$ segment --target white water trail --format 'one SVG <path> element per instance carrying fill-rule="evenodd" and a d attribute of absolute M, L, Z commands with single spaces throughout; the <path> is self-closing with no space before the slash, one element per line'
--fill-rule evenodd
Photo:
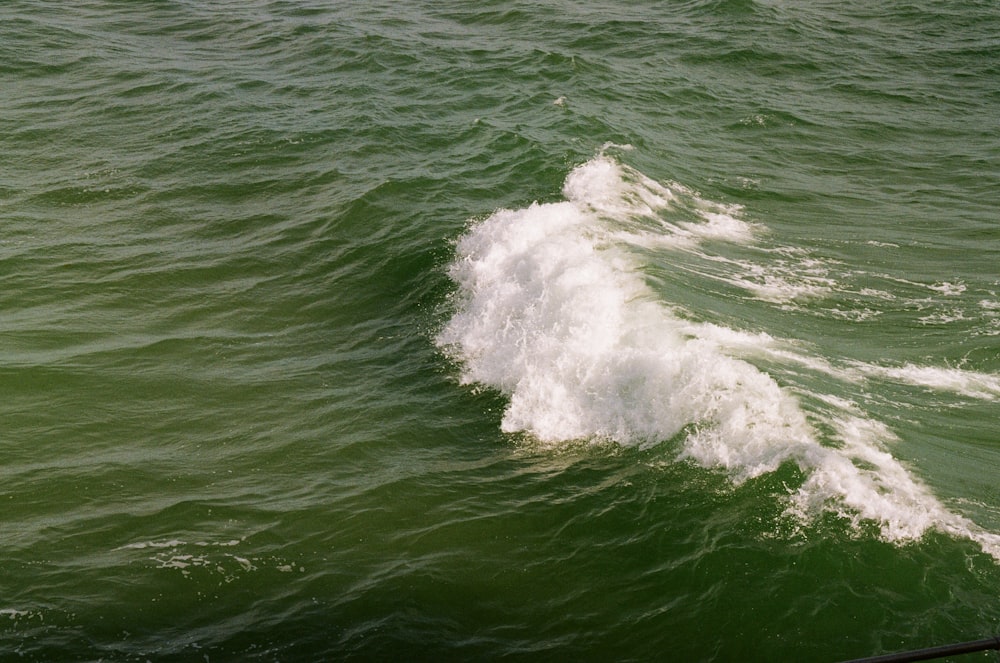
<path fill-rule="evenodd" d="M 738 209 L 702 201 L 681 186 L 665 186 L 601 154 L 571 171 L 563 187 L 565 201 L 499 211 L 476 223 L 459 240 L 450 273 L 457 286 L 456 309 L 436 340 L 461 366 L 462 383 L 488 385 L 509 397 L 501 424 L 505 432 L 525 432 L 550 445 L 583 439 L 646 446 L 681 436 L 683 457 L 709 468 L 723 468 L 735 484 L 775 470 L 785 462 L 795 462 L 808 477 L 790 496 L 788 513 L 806 520 L 831 510 L 855 523 L 874 522 L 887 542 L 912 542 L 932 529 L 973 540 L 1000 561 L 1000 537 L 951 512 L 885 448 L 894 436 L 884 425 L 865 416 L 852 403 L 829 397 L 830 413 L 820 415 L 836 437 L 825 446 L 796 398 L 765 372 L 739 357 L 740 350 L 780 353 L 771 337 L 683 319 L 651 292 L 626 245 L 645 243 L 640 235 L 658 233 L 664 245 L 689 246 L 705 239 L 752 242 L 754 227 L 738 219 Z M 664 219 L 679 196 L 698 209 L 699 220 L 673 223 Z"/>

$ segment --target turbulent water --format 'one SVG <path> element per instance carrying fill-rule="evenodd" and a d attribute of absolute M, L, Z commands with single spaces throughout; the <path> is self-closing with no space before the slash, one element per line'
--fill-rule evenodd
<path fill-rule="evenodd" d="M 811 2 L 732 0 L 665 3 L 408 1 L 394 3 L 11 0 L 0 7 L 0 660 L 41 661 L 611 660 L 831 661 L 986 637 L 1000 632 L 1000 268 L 1000 11 L 991 1 Z"/>

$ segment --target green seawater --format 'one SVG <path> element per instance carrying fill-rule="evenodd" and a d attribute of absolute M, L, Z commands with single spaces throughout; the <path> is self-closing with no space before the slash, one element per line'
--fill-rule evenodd
<path fill-rule="evenodd" d="M 1000 216 L 1000 8 L 987 0 L 792 3 L 769 0 L 642 2 L 203 0 L 4 0 L 0 23 L 0 661 L 320 661 L 341 660 L 832 661 L 992 636 L 1000 630 Z"/>

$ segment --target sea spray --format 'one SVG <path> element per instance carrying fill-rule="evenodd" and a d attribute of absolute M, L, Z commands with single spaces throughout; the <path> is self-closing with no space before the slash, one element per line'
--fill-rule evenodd
<path fill-rule="evenodd" d="M 932 529 L 977 541 L 985 551 L 1000 560 L 1000 538 L 945 508 L 917 478 L 887 450 L 895 436 L 885 425 L 868 417 L 851 400 L 818 397 L 824 408 L 807 412 L 794 394 L 744 358 L 761 352 L 799 364 L 817 363 L 766 334 L 754 334 L 690 320 L 649 289 L 630 245 L 648 246 L 651 233 L 664 239 L 658 245 L 687 251 L 705 239 L 746 243 L 753 240 L 753 227 L 739 218 L 738 208 L 708 203 L 680 185 L 663 185 L 603 154 L 575 168 L 565 180 L 564 201 L 498 211 L 473 224 L 458 241 L 450 274 L 457 286 L 455 309 L 436 342 L 461 365 L 461 382 L 495 387 L 509 399 L 500 425 L 505 432 L 524 432 L 551 446 L 579 439 L 644 447 L 681 436 L 681 456 L 709 468 L 722 468 L 735 483 L 773 471 L 786 462 L 795 462 L 807 476 L 801 486 L 791 489 L 787 514 L 807 520 L 830 510 L 855 524 L 874 521 L 886 541 L 912 542 Z M 857 366 L 834 369 L 825 359 L 817 361 L 842 377 L 852 378 L 877 371 L 859 371 Z M 823 440 L 809 418 L 834 432 Z M 670 217 L 680 207 L 691 213 Z"/>

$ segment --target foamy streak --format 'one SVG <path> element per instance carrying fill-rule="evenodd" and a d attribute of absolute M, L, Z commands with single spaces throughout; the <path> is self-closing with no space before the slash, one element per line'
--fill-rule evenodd
<path fill-rule="evenodd" d="M 505 432 L 527 432 L 544 443 L 556 444 L 572 440 L 610 440 L 623 445 L 649 445 L 674 438 L 682 440 L 682 455 L 706 467 L 723 468 L 737 484 L 793 461 L 809 475 L 790 497 L 789 513 L 806 519 L 830 509 L 856 522 L 875 521 L 887 541 L 914 541 L 931 528 L 972 539 L 1000 560 L 1000 538 L 949 512 L 883 448 L 893 436 L 883 425 L 865 418 L 852 403 L 829 398 L 830 413 L 818 413 L 836 433 L 838 449 L 822 445 L 797 400 L 766 374 L 736 355 L 791 353 L 770 337 L 681 320 L 648 289 L 626 246 L 654 226 L 664 235 L 688 244 L 705 237 L 747 241 L 753 234 L 733 213 L 700 201 L 707 233 L 700 233 L 695 223 L 671 223 L 665 220 L 678 197 L 693 198 L 687 190 L 664 186 L 602 155 L 572 170 L 564 185 L 565 202 L 532 205 L 521 210 L 501 210 L 475 224 L 459 241 L 451 275 L 459 287 L 456 312 L 438 336 L 438 343 L 462 364 L 462 381 L 496 387 L 510 398 L 501 425 Z M 730 220 L 712 227 L 713 215 L 726 214 Z"/>
<path fill-rule="evenodd" d="M 830 275 L 830 266 L 827 262 L 804 255 L 797 255 L 787 248 L 780 252 L 791 255 L 783 256 L 777 251 L 771 251 L 779 256 L 764 264 L 747 261 L 730 261 L 736 269 L 734 275 L 717 277 L 723 281 L 744 289 L 761 301 L 780 304 L 796 300 L 821 298 L 834 290 L 835 281 Z"/>
<path fill-rule="evenodd" d="M 692 325 L 691 330 L 711 338 L 723 351 L 771 358 L 787 364 L 796 364 L 845 382 L 859 384 L 872 379 L 884 380 L 940 392 L 946 392 L 987 401 L 1000 400 L 1000 375 L 952 367 L 921 366 L 909 363 L 898 366 L 886 366 L 867 362 L 847 361 L 838 365 L 820 357 L 810 354 L 788 342 L 781 342 L 764 333 L 750 334 L 712 325 Z"/>
<path fill-rule="evenodd" d="M 1000 376 L 957 368 L 920 366 L 909 364 L 897 367 L 886 367 L 867 364 L 855 364 L 861 371 L 873 377 L 885 378 L 902 383 L 934 390 L 952 392 L 968 397 L 990 400 L 1000 399 Z"/>

